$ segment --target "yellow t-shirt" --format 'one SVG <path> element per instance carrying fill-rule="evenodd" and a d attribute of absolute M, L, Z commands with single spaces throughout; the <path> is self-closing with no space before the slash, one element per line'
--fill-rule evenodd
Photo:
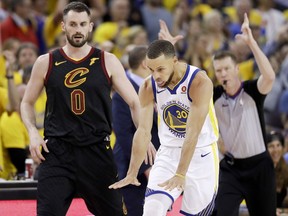
<path fill-rule="evenodd" d="M 2 135 L 2 143 L 4 148 L 18 148 L 25 149 L 29 144 L 29 140 L 28 133 L 21 119 L 20 115 L 16 112 L 14 112 L 10 115 L 9 116 L 7 112 L 4 112 L 1 117 L 0 120 L 0 128 Z"/>
<path fill-rule="evenodd" d="M 163 0 L 163 6 L 168 10 L 171 12 L 173 11 L 179 2 L 179 0 Z"/>
<path fill-rule="evenodd" d="M 254 61 L 255 60 L 251 59 L 240 63 L 239 66 L 239 73 L 241 80 L 246 81 L 244 80 L 249 80 L 254 79 L 255 74 L 254 69 Z"/>
<path fill-rule="evenodd" d="M 0 118 L 2 114 L 6 109 L 8 102 L 8 93 L 7 89 L 6 89 L 2 87 L 0 87 Z"/>
<path fill-rule="evenodd" d="M 2 140 L 1 131 L 1 127 L 0 129 L 0 165 L 3 171 L 0 171 L 0 178 L 7 180 L 12 180 L 16 173 L 16 169 L 14 165 L 12 163 L 8 154 L 8 153 L 7 149 L 3 147 Z"/>
<path fill-rule="evenodd" d="M 286 20 L 288 20 L 288 9 L 287 9 L 283 11 L 283 14 Z"/>
<path fill-rule="evenodd" d="M 193 7 L 193 8 L 191 12 L 191 16 L 194 17 L 199 16 L 199 15 L 203 16 L 208 13 L 212 10 L 211 6 L 207 4 L 198 4 L 194 6 Z"/>
<path fill-rule="evenodd" d="M 55 41 L 58 36 L 62 34 L 62 30 L 61 25 L 60 23 L 55 25 L 54 20 L 54 15 L 52 14 L 46 18 L 44 26 L 44 36 L 45 42 L 48 48 L 53 47 L 55 45 Z"/>
<path fill-rule="evenodd" d="M 93 35 L 93 42 L 99 44 L 101 44 L 106 41 L 111 41 L 115 42 L 116 38 L 115 38 L 117 34 L 118 30 L 118 24 L 114 22 L 105 22 L 101 24 L 97 27 L 97 28 Z M 119 37 L 117 37 L 117 41 L 121 40 L 125 42 L 125 38 L 127 38 L 130 32 L 130 28 L 128 27 L 124 27 L 121 31 L 119 35 Z M 124 49 L 123 50 L 119 47 L 122 45 L 118 44 L 115 44 L 115 46 L 113 50 L 113 54 L 114 54 L 119 58 L 121 58 L 122 55 L 126 46 L 122 47 Z"/>

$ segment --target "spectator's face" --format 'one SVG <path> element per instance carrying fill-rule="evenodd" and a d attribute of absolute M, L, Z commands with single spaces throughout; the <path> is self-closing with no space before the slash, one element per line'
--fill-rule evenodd
<path fill-rule="evenodd" d="M 158 87 L 165 88 L 169 85 L 173 77 L 174 73 L 174 66 L 178 61 L 176 57 L 172 58 L 170 57 L 166 57 L 163 55 L 162 55 L 155 59 L 152 59 L 146 58 L 146 62 L 148 69 L 150 69 L 151 72 L 154 79 L 157 84 Z"/>
<path fill-rule="evenodd" d="M 20 4 L 16 5 L 15 9 L 15 13 L 16 13 L 21 17 L 24 19 L 27 19 L 31 14 L 32 5 L 31 0 L 22 0 L 24 1 Z"/>
<path fill-rule="evenodd" d="M 91 23 L 90 18 L 86 12 L 77 12 L 70 10 L 64 18 L 64 20 L 62 23 L 62 29 L 66 34 L 67 41 L 74 47 L 82 47 L 88 40 L 89 35 L 92 31 L 93 25 L 93 23 Z"/>
<path fill-rule="evenodd" d="M 111 6 L 111 15 L 113 19 L 113 21 L 127 21 L 127 20 L 129 16 L 130 10 L 130 4 L 128 0 L 114 0 L 114 1 Z"/>
<path fill-rule="evenodd" d="M 282 146 L 280 141 L 279 140 L 275 140 L 268 143 L 267 147 L 268 145 L 268 150 L 270 154 L 274 164 L 276 165 L 279 161 L 283 154 L 283 146 Z"/>
<path fill-rule="evenodd" d="M 132 43 L 136 45 L 147 45 L 148 43 L 148 39 L 147 32 L 143 30 L 143 31 L 138 32 L 137 35 L 136 34 L 133 40 Z"/>
<path fill-rule="evenodd" d="M 22 69 L 30 65 L 33 65 L 35 62 L 38 56 L 37 57 L 37 53 L 35 53 L 34 49 L 30 48 L 26 47 L 28 48 L 23 48 L 20 52 L 19 54 L 18 61 L 20 68 L 22 68 Z"/>
<path fill-rule="evenodd" d="M 44 0 L 35 0 L 33 3 L 34 10 L 37 10 L 35 11 L 42 13 L 40 14 L 45 14 L 47 7 L 47 5 L 48 1 Z"/>
<path fill-rule="evenodd" d="M 198 38 L 196 42 L 195 49 L 195 50 L 201 57 L 205 57 L 212 52 L 213 47 L 211 42 L 209 40 L 209 36 L 205 34 L 201 34 Z"/>
<path fill-rule="evenodd" d="M 235 80 L 238 80 L 238 73 L 239 69 L 237 64 L 230 58 L 232 57 L 225 57 L 225 58 L 213 61 L 213 65 L 216 77 L 218 82 L 223 85 L 225 83 L 225 87 L 233 87 L 235 84 Z"/>
<path fill-rule="evenodd" d="M 209 31 L 217 32 L 222 31 L 223 27 L 223 25 L 222 18 L 220 13 L 216 11 L 214 11 L 207 13 L 204 17 L 204 25 L 207 29 Z"/>
<path fill-rule="evenodd" d="M 190 38 L 192 36 L 198 35 L 201 31 L 201 24 L 199 20 L 197 19 L 191 19 L 191 21 L 189 23 L 189 34 Z"/>

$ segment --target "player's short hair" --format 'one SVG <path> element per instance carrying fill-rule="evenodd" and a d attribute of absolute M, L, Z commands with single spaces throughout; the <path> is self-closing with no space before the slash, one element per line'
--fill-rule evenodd
<path fill-rule="evenodd" d="M 146 57 L 147 47 L 145 46 L 136 46 L 135 48 L 131 50 L 128 54 L 128 62 L 131 69 L 134 70 L 138 68 L 141 64 L 145 58 Z"/>
<path fill-rule="evenodd" d="M 82 12 L 86 12 L 89 17 L 91 13 L 87 5 L 81 2 L 75 1 L 73 1 L 71 2 L 65 6 L 64 10 L 63 11 L 63 17 L 67 15 L 70 10 L 71 12 L 71 10 L 79 13 Z"/>
<path fill-rule="evenodd" d="M 221 60 L 227 57 L 230 57 L 235 64 L 237 63 L 236 57 L 233 52 L 226 50 L 219 50 L 221 51 L 217 51 L 214 55 L 213 57 L 213 61 L 216 60 Z"/>
<path fill-rule="evenodd" d="M 147 52 L 147 56 L 149 59 L 153 59 L 157 58 L 162 55 L 163 55 L 166 57 L 173 57 L 177 54 L 176 53 L 175 49 L 172 43 L 166 40 L 154 40 L 149 46 Z"/>

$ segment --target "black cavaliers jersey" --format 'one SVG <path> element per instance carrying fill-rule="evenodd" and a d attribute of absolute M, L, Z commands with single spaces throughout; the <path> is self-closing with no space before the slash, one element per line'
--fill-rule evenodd
<path fill-rule="evenodd" d="M 56 50 L 50 53 L 49 67 L 45 81 L 47 97 L 44 125 L 44 133 L 45 137 L 57 137 L 74 145 L 87 145 L 103 141 L 105 137 L 111 133 L 111 99 L 110 95 L 111 89 L 111 81 L 106 70 L 104 60 L 104 52 L 98 49 L 92 47 L 88 55 L 79 61 L 75 61 L 66 55 L 62 48 Z"/>

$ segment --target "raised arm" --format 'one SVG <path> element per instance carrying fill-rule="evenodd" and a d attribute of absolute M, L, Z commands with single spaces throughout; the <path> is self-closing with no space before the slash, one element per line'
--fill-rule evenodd
<path fill-rule="evenodd" d="M 7 107 L 7 111 L 9 112 L 13 112 L 15 111 L 19 113 L 20 109 L 20 99 L 17 88 L 14 81 L 13 76 L 14 78 L 14 67 L 16 62 L 16 58 L 14 54 L 10 51 L 6 50 L 7 51 L 3 51 L 3 54 L 6 59 L 6 77 L 8 81 L 8 97 L 9 101 Z"/>
<path fill-rule="evenodd" d="M 208 114 L 209 110 L 210 103 L 212 99 L 213 91 L 213 86 L 212 82 L 208 77 L 204 71 L 200 71 L 195 77 L 191 85 L 189 92 L 189 96 L 191 97 L 192 101 L 189 111 L 188 118 L 186 124 L 186 136 L 182 148 L 180 160 L 175 174 L 172 178 L 161 184 L 158 184 L 168 190 L 171 190 L 177 187 L 180 191 L 184 189 L 185 177 L 187 171 L 196 147 L 197 141 L 203 125 Z"/>
<path fill-rule="evenodd" d="M 24 123 L 29 133 L 30 141 L 30 148 L 31 156 L 35 162 L 39 163 L 45 159 L 41 153 L 40 146 L 43 146 L 44 150 L 48 152 L 46 145 L 46 143 L 40 135 L 36 127 L 36 121 L 35 116 L 34 105 L 44 86 L 44 80 L 46 73 L 48 70 L 49 58 L 49 54 L 46 54 L 39 57 L 38 58 L 35 63 L 32 70 L 30 79 L 27 86 L 23 99 L 21 103 L 21 116 Z"/>
<path fill-rule="evenodd" d="M 129 184 L 140 185 L 139 181 L 137 180 L 137 176 L 139 168 L 143 162 L 147 151 L 148 146 L 151 140 L 151 130 L 153 122 L 154 102 L 153 90 L 152 89 L 150 77 L 145 80 L 145 83 L 140 87 L 139 94 L 141 105 L 139 120 L 139 125 L 133 139 L 132 153 L 129 168 L 126 177 L 122 180 L 108 187 L 115 189 L 123 187 Z"/>
<path fill-rule="evenodd" d="M 242 39 L 250 48 L 253 54 L 261 74 L 258 80 L 257 84 L 259 92 L 263 94 L 267 94 L 271 91 L 275 78 L 275 73 L 268 59 L 262 51 L 253 37 L 251 30 L 249 26 L 249 20 L 246 13 L 244 15 L 244 21 L 241 28 L 242 34 L 238 34 L 236 35 L 236 39 Z"/>

